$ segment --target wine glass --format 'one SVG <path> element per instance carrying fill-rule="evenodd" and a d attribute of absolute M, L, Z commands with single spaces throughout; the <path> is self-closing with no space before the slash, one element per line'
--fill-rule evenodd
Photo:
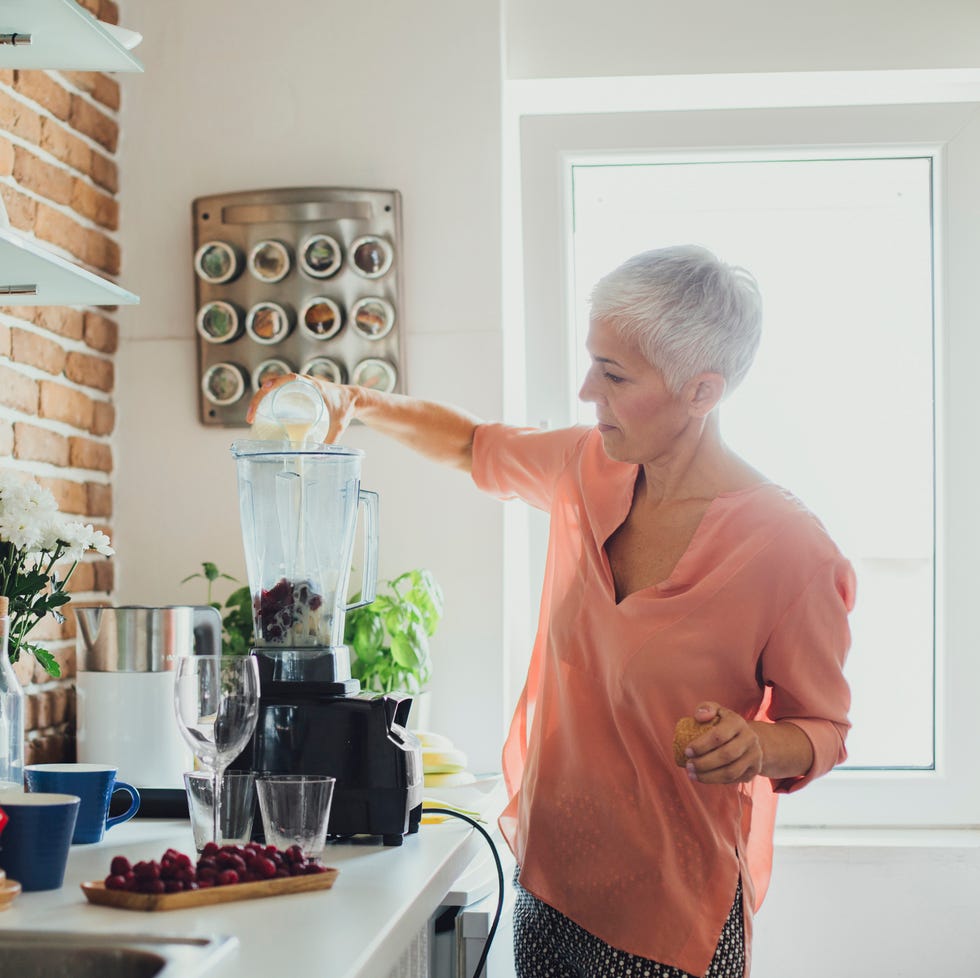
<path fill-rule="evenodd" d="M 257 663 L 254 656 L 191 655 L 179 659 L 175 680 L 174 705 L 179 729 L 202 766 L 214 775 L 213 808 L 213 840 L 220 845 L 220 799 L 223 776 L 227 767 L 241 752 L 253 734 L 258 716 L 259 681 Z"/>

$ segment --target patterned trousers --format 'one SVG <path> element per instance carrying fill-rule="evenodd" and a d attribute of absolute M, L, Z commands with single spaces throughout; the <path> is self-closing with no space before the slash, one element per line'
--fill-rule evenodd
<path fill-rule="evenodd" d="M 677 968 L 619 950 L 604 942 L 525 890 L 519 883 L 515 874 L 514 942 L 515 966 L 518 978 L 699 978 Z M 741 881 L 739 881 L 734 903 L 723 928 L 711 965 L 703 978 L 743 978 L 745 956 Z"/>

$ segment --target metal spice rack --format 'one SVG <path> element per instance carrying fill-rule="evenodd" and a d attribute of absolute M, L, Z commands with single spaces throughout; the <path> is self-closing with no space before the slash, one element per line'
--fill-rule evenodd
<path fill-rule="evenodd" d="M 198 385 L 201 422 L 206 425 L 243 426 L 251 396 L 265 378 L 282 372 L 313 373 L 334 380 L 400 392 L 404 391 L 404 358 L 400 317 L 401 277 L 401 209 L 398 191 L 339 188 L 291 188 L 212 195 L 193 201 L 195 320 L 198 343 Z"/>

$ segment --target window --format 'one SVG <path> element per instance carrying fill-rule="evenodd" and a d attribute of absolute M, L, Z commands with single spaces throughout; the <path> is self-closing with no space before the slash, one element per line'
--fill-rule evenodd
<path fill-rule="evenodd" d="M 846 667 L 854 695 L 848 768 L 929 768 L 934 767 L 933 586 L 933 471 L 932 156 L 739 159 L 729 153 L 639 162 L 633 154 L 619 162 L 594 163 L 584 158 L 570 163 L 572 326 L 576 390 L 587 369 L 588 294 L 597 279 L 621 260 L 652 247 L 693 241 L 752 271 L 759 281 L 765 306 L 763 346 L 746 382 L 720 409 L 725 441 L 756 467 L 803 499 L 825 524 L 858 573 L 860 599 L 851 620 L 854 651 Z M 594 424 L 594 405 L 577 402 L 575 416 L 580 423 Z M 904 718 L 896 728 L 885 720 L 896 713 Z"/>
<path fill-rule="evenodd" d="M 980 780 L 969 752 L 966 722 L 980 679 L 972 650 L 980 637 L 969 608 L 976 572 L 969 553 L 980 541 L 980 523 L 967 481 L 977 479 L 971 420 L 980 408 L 967 360 L 980 352 L 969 308 L 980 299 L 970 270 L 980 263 L 980 198 L 971 175 L 980 164 L 980 114 L 975 103 L 941 105 L 525 116 L 521 121 L 524 312 L 528 419 L 558 426 L 583 418 L 576 403 L 585 303 L 593 281 L 624 258 L 642 249 L 683 241 L 704 244 L 726 260 L 745 265 L 759 278 L 765 304 L 764 344 L 752 373 L 721 410 L 724 437 L 748 460 L 800 496 L 822 518 L 859 573 L 859 587 L 848 673 L 854 693 L 848 764 L 781 805 L 783 821 L 795 824 L 959 824 L 980 822 Z M 542 544 L 531 535 L 531 567 L 540 563 Z"/>

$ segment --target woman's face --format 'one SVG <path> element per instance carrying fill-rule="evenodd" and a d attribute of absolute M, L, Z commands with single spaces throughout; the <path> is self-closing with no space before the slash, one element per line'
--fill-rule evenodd
<path fill-rule="evenodd" d="M 606 453 L 615 460 L 640 464 L 664 457 L 692 420 L 683 399 L 670 392 L 660 371 L 648 362 L 634 342 L 624 340 L 606 321 L 592 319 L 586 346 L 593 361 L 579 393 L 580 400 L 595 403 L 598 425 Z"/>

